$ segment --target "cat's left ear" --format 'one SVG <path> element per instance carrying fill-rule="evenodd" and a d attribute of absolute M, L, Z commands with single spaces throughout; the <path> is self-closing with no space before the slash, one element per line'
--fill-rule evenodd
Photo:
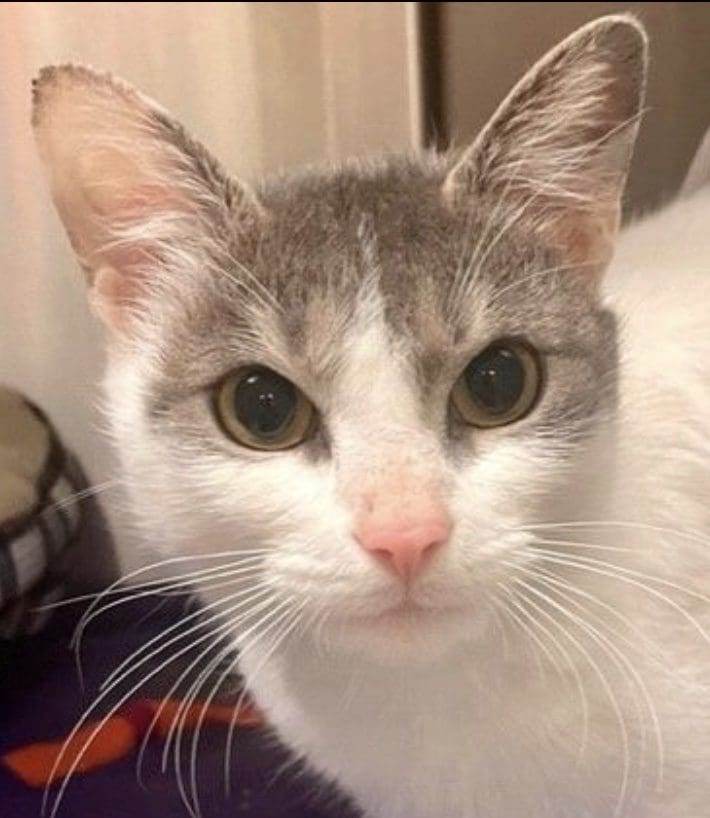
<path fill-rule="evenodd" d="M 539 233 L 543 241 L 559 250 L 566 264 L 597 272 L 603 270 L 611 254 L 620 218 L 620 202 L 633 150 L 643 102 L 647 59 L 647 40 L 643 29 L 635 18 L 626 14 L 601 18 L 582 27 L 547 54 L 521 79 L 450 173 L 444 185 L 444 195 L 455 207 L 480 206 L 481 200 L 496 208 L 504 223 L 528 226 Z"/>
<path fill-rule="evenodd" d="M 158 105 L 121 81 L 82 66 L 67 65 L 43 69 L 34 83 L 33 123 L 40 154 L 48 171 L 54 202 L 88 280 L 91 301 L 102 319 L 118 334 L 128 333 L 155 281 L 173 272 L 177 263 L 198 268 L 236 232 L 247 231 L 263 218 L 261 208 L 248 188 L 230 178 L 211 155 Z"/>

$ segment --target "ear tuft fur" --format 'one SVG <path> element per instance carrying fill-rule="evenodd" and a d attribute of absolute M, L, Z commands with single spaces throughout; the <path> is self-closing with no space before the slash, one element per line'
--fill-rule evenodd
<path fill-rule="evenodd" d="M 226 251 L 230 236 L 254 229 L 264 214 L 249 188 L 231 179 L 207 150 L 162 108 L 123 81 L 81 65 L 67 64 L 43 68 L 33 83 L 33 124 L 39 151 L 48 172 L 54 202 L 93 290 L 92 301 L 113 329 L 125 328 L 124 315 L 136 306 L 153 279 L 168 274 L 171 261 L 207 267 L 207 257 Z"/>
<path fill-rule="evenodd" d="M 620 202 L 638 128 L 643 101 L 647 63 L 647 38 L 641 25 L 632 15 L 613 15 L 588 23 L 554 48 L 535 65 L 514 88 L 452 170 L 444 184 L 444 196 L 453 207 L 467 207 L 484 197 L 494 198 L 533 226 L 545 240 L 559 248 L 569 261 L 597 268 L 608 260 L 619 220 Z"/>

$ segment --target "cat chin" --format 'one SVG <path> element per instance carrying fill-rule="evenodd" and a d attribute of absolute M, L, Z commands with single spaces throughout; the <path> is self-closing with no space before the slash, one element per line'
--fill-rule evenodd
<path fill-rule="evenodd" d="M 466 645 L 483 639 L 489 628 L 488 618 L 471 608 L 437 610 L 413 609 L 395 609 L 369 617 L 333 619 L 323 630 L 319 637 L 322 641 L 322 647 L 328 652 L 359 658 L 375 664 L 394 667 L 430 664 L 457 652 Z"/>

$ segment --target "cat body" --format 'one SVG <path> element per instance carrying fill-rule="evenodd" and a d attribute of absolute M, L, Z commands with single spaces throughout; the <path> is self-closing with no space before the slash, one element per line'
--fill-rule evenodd
<path fill-rule="evenodd" d="M 218 565 L 230 588 L 191 575 L 223 633 L 231 633 L 249 689 L 293 754 L 339 786 L 371 818 L 702 818 L 708 814 L 710 621 L 705 490 L 710 329 L 706 326 L 709 194 L 706 187 L 624 230 L 614 252 L 622 192 L 642 105 L 646 54 L 644 33 L 632 17 L 614 16 L 589 23 L 544 57 L 514 89 L 470 148 L 458 154 L 352 163 L 268 181 L 254 191 L 226 175 L 214 159 L 153 103 L 109 77 L 73 65 L 43 71 L 35 87 L 35 127 L 57 206 L 88 278 L 92 303 L 111 331 L 106 405 L 135 513 L 148 539 L 168 557 Z M 224 659 L 216 643 L 204 666 Z"/>

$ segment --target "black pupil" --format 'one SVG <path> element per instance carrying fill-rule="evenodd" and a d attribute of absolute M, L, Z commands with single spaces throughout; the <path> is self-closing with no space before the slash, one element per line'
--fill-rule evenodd
<path fill-rule="evenodd" d="M 525 372 L 519 356 L 513 351 L 505 347 L 491 347 L 483 352 L 470 363 L 465 372 L 465 376 L 470 395 L 476 404 L 493 414 L 502 414 L 513 409 L 522 396 L 525 383 Z"/>
<path fill-rule="evenodd" d="M 273 372 L 267 371 L 255 371 L 242 379 L 235 388 L 234 399 L 236 416 L 242 425 L 251 432 L 260 437 L 274 437 L 284 430 L 292 420 L 296 407 L 297 400 L 294 386 L 286 379 Z"/>

